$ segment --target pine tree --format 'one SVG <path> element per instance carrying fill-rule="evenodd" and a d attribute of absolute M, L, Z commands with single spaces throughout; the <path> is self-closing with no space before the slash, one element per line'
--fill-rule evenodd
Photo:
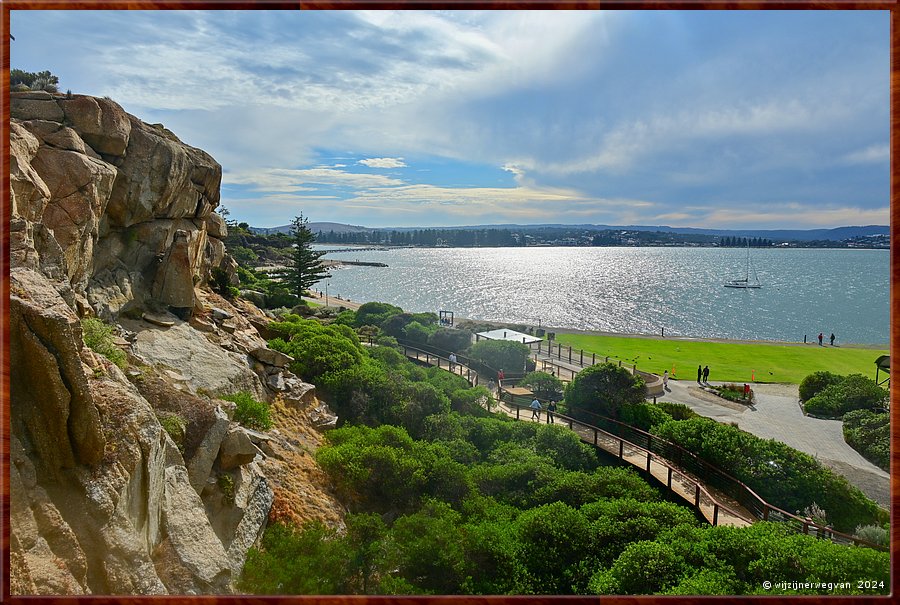
<path fill-rule="evenodd" d="M 307 226 L 308 220 L 301 214 L 292 221 L 291 237 L 293 248 L 289 265 L 276 274 L 291 294 L 299 297 L 303 295 L 303 292 L 319 281 L 330 276 L 319 260 L 326 252 L 312 250 L 311 245 L 317 238 Z"/>

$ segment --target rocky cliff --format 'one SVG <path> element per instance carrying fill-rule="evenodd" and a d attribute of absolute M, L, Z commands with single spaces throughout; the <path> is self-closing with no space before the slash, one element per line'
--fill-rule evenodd
<path fill-rule="evenodd" d="M 12 93 L 10 135 L 10 228 L 11 590 L 13 594 L 230 594 L 249 549 L 262 533 L 278 492 L 277 510 L 295 520 L 316 518 L 339 525 L 342 512 L 316 475 L 314 464 L 305 452 L 319 444 L 314 421 L 329 421 L 312 388 L 287 371 L 284 357 L 268 349 L 256 329 L 268 320 L 255 306 L 223 300 L 205 287 L 214 267 L 234 276 L 235 266 L 223 247 L 226 225 L 216 211 L 222 169 L 209 154 L 185 144 L 163 126 L 145 124 L 109 99 L 39 93 Z M 231 420 L 235 406 L 217 397 L 242 390 L 273 403 L 281 424 L 268 434 L 246 429 Z M 126 355 L 127 363 L 115 364 L 83 345 L 82 320 L 93 315 L 115 327 L 115 343 Z M 311 481 L 299 487 L 286 465 L 302 465 Z M 164 429 L 160 421 L 177 417 L 184 434 Z"/>

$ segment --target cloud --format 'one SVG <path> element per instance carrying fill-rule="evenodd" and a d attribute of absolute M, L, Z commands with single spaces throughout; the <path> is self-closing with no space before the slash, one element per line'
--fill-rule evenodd
<path fill-rule="evenodd" d="M 406 167 L 407 165 L 403 160 L 403 158 L 369 158 L 367 159 L 359 160 L 358 164 L 364 165 L 373 168 L 397 168 Z"/>
<path fill-rule="evenodd" d="M 875 144 L 868 147 L 850 153 L 842 157 L 842 162 L 849 165 L 860 164 L 866 164 L 887 163 L 890 159 L 890 149 L 888 144 Z"/>
<path fill-rule="evenodd" d="M 331 168 L 322 167 L 307 169 L 278 169 L 274 168 L 250 171 L 234 172 L 223 174 L 223 183 L 227 184 L 248 185 L 254 189 L 260 191 L 310 190 L 309 185 L 345 187 L 357 189 L 364 189 L 404 185 L 404 181 L 380 175 L 347 172 Z"/>

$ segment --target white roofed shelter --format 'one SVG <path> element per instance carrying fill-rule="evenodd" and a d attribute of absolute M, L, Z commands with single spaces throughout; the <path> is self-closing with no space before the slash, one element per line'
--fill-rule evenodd
<path fill-rule="evenodd" d="M 510 329 L 502 328 L 475 334 L 477 343 L 480 339 L 493 340 L 505 340 L 517 342 L 528 345 L 544 340 L 541 338 L 537 337 Z"/>

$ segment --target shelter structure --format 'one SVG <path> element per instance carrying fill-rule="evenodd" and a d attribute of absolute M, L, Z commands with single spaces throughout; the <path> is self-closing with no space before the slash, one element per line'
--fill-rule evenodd
<path fill-rule="evenodd" d="M 517 342 L 528 345 L 542 341 L 544 339 L 531 335 L 506 328 L 502 328 L 484 332 L 476 333 L 476 343 L 482 339 L 489 340 L 505 340 Z"/>
<path fill-rule="evenodd" d="M 890 355 L 882 355 L 875 360 L 876 370 L 876 374 L 875 381 L 879 386 L 885 384 L 889 387 L 890 383 Z M 886 373 L 887 377 L 879 382 L 879 374 L 882 370 Z"/>

